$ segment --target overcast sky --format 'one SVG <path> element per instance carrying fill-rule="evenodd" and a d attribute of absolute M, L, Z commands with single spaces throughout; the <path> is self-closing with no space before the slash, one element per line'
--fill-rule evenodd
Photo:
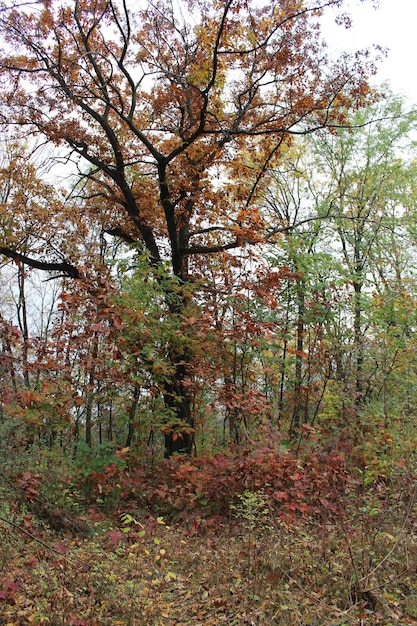
<path fill-rule="evenodd" d="M 333 20 L 330 15 L 323 23 L 323 35 L 332 48 L 341 46 L 346 49 L 355 50 L 377 44 L 389 49 L 387 58 L 379 66 L 377 82 L 389 81 L 395 93 L 400 92 L 407 96 L 413 104 L 417 104 L 417 0 L 379 0 L 379 9 L 372 9 L 372 0 L 362 3 L 358 0 L 351 0 L 348 4 L 350 13 L 353 19 L 353 27 L 347 31 L 342 27 L 332 28 Z"/>

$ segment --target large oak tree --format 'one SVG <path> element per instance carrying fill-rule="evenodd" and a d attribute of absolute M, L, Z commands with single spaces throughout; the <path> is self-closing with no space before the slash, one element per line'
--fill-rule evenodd
<path fill-rule="evenodd" d="M 326 7 L 341 7 L 343 0 L 252 0 L 150 0 L 134 4 L 121 0 L 78 0 L 70 2 L 48 1 L 0 4 L 2 117 L 5 124 L 17 125 L 44 138 L 57 149 L 61 163 L 65 147 L 69 158 L 84 173 L 84 201 L 78 204 L 79 211 L 91 211 L 100 216 L 103 231 L 133 245 L 147 248 L 150 271 L 170 263 L 167 272 L 176 278 L 176 298 L 171 298 L 167 288 L 167 306 L 171 316 L 182 316 L 191 290 L 187 288 L 181 296 L 178 286 L 192 282 L 197 265 L 204 256 L 262 241 L 268 229 L 259 211 L 259 199 L 268 183 L 268 170 L 278 161 L 294 135 L 345 124 L 348 109 L 366 104 L 370 96 L 367 77 L 371 69 L 365 57 L 344 55 L 334 61 L 329 58 L 319 30 L 319 18 Z M 194 422 L 185 379 L 193 352 L 173 347 L 169 355 L 174 371 L 162 390 L 165 404 L 185 427 L 166 433 L 166 451 L 191 450 Z M 0 253 L 19 261 L 79 278 L 87 271 L 68 251 L 64 259 L 19 250 L 15 240 L 2 240 Z"/>

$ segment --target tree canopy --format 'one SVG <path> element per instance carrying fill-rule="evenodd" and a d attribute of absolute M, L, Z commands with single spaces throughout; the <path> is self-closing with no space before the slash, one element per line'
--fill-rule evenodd
<path fill-rule="evenodd" d="M 1 23 L 4 44 L 1 55 L 2 115 L 4 122 L 25 127 L 29 133 L 39 134 L 56 146 L 69 148 L 68 159 L 76 162 L 86 180 L 85 203 L 81 210 L 99 212 L 104 232 L 122 237 L 126 242 L 143 241 L 155 263 L 166 257 L 166 240 L 174 274 L 186 280 L 190 256 L 238 247 L 244 240 L 255 241 L 262 238 L 264 226 L 256 204 L 269 168 L 277 161 L 293 135 L 346 123 L 346 111 L 369 101 L 368 75 L 372 68 L 364 58 L 353 55 L 330 60 L 318 26 L 318 18 L 325 7 L 342 5 L 340 0 L 309 2 L 304 5 L 290 1 L 251 3 L 232 0 L 225 2 L 148 2 L 134 10 L 126 3 L 105 0 L 101 2 L 41 2 L 22 6 L 2 4 Z M 18 252 L 12 242 L 3 248 L 3 254 Z M 76 275 L 76 269 L 60 268 L 70 274 Z"/>
<path fill-rule="evenodd" d="M 318 18 L 326 7 L 341 7 L 341 0 L 315 1 L 304 4 L 287 0 L 264 3 L 235 0 L 190 2 L 166 0 L 147 2 L 133 9 L 127 2 L 106 1 L 40 2 L 18 5 L 3 3 L 0 14 L 2 40 L 0 83 L 4 96 L 0 113 L 5 124 L 18 127 L 55 148 L 58 161 L 79 170 L 78 182 L 72 193 L 72 213 L 67 211 L 68 198 L 49 207 L 38 220 L 40 230 L 50 231 L 50 216 L 67 224 L 68 232 L 77 233 L 86 222 L 98 237 L 114 236 L 131 246 L 144 245 L 151 272 L 160 265 L 184 284 L 203 274 L 207 256 L 264 241 L 268 228 L 258 202 L 268 184 L 268 172 L 277 164 L 295 137 L 323 128 L 334 129 L 347 123 L 347 110 L 365 105 L 373 98 L 367 80 L 372 68 L 365 55 L 345 55 L 331 61 L 320 33 Z M 45 232 L 39 234 L 47 245 L 24 245 L 10 232 L 1 246 L 1 254 L 22 263 L 76 278 L 91 273 L 90 262 Z M 178 350 L 168 348 L 176 372 L 164 388 L 165 401 L 182 422 L 194 426 L 185 381 L 192 356 L 189 348 Z M 171 315 L 182 317 L 190 294 L 171 298 L 167 291 L 167 305 Z M 192 444 L 188 436 L 182 446 L 189 450 Z"/>

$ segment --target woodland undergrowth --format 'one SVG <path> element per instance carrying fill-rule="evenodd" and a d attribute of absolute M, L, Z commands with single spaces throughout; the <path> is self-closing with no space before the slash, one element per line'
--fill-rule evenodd
<path fill-rule="evenodd" d="M 238 452 L 227 451 L 207 457 L 156 461 L 150 456 L 139 461 L 129 450 L 110 451 L 105 455 L 71 461 L 56 450 L 44 451 L 15 446 L 14 455 L 1 456 L 0 529 L 0 625 L 44 624 L 73 626 L 130 625 L 218 625 L 263 624 L 339 626 L 354 624 L 417 624 L 417 556 L 415 472 L 412 458 L 383 465 L 376 462 L 361 467 L 335 452 L 324 452 L 313 446 L 293 452 L 272 447 Z"/>

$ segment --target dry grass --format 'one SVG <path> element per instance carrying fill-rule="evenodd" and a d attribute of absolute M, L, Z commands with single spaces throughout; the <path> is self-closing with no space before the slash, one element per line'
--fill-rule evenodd
<path fill-rule="evenodd" d="M 289 626 L 408 625 L 417 624 L 417 538 L 414 520 L 416 511 L 413 500 L 401 498 L 391 505 L 374 490 L 349 510 L 344 518 L 320 524 L 308 519 L 295 526 L 289 526 L 267 515 L 251 516 L 240 510 L 234 519 L 209 531 L 201 519 L 186 528 L 180 525 L 169 527 L 161 520 L 149 519 L 145 522 L 128 516 L 118 523 L 90 514 L 89 525 L 92 534 L 85 538 L 65 536 L 49 529 L 42 520 L 14 515 L 14 525 L 1 521 L 0 575 L 1 583 L 0 625 L 44 624 L 74 626 L 159 626 L 273 624 Z"/>

